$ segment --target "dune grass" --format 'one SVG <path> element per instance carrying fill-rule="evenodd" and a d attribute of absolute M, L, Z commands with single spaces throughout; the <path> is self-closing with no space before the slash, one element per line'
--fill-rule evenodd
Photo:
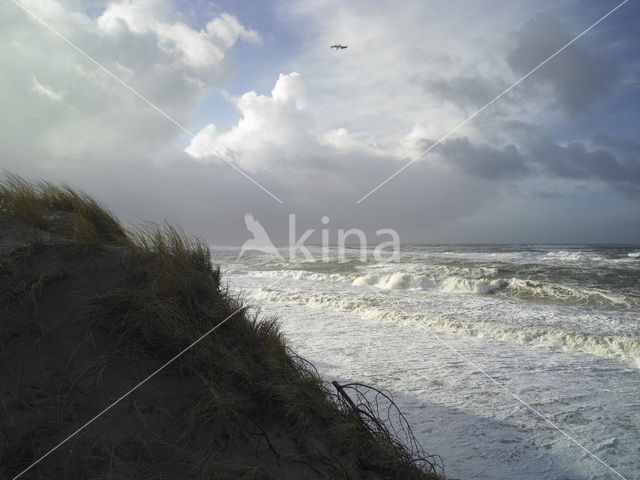
<path fill-rule="evenodd" d="M 189 380 L 193 394 L 189 403 L 179 395 L 172 399 L 178 411 L 186 412 L 161 437 L 141 434 L 122 442 L 86 432 L 73 441 L 73 452 L 65 456 L 61 463 L 71 476 L 101 473 L 99 478 L 140 478 L 140 464 L 147 465 L 147 478 L 176 478 L 162 468 L 179 466 L 196 478 L 273 478 L 273 464 L 304 465 L 319 473 L 317 478 L 429 479 L 444 478 L 436 468 L 427 468 L 386 430 L 374 431 L 364 425 L 361 417 L 329 390 L 313 366 L 289 349 L 275 318 L 265 318 L 222 286 L 219 268 L 212 263 L 208 245 L 172 226 L 147 223 L 125 231 L 116 218 L 88 195 L 46 182 L 33 183 L 11 174 L 0 186 L 0 209 L 4 214 L 37 228 L 74 240 L 123 247 L 117 283 L 86 298 L 88 338 L 108 337 L 111 352 L 102 352 L 97 360 L 87 361 L 86 371 L 101 373 L 120 358 L 137 360 L 142 354 L 167 361 L 230 315 L 232 319 L 191 348 L 167 370 Z M 34 455 L 41 450 L 36 445 L 55 444 L 60 438 L 61 427 L 77 425 L 86 412 L 76 406 L 77 398 L 69 393 L 52 392 L 50 382 L 45 390 L 56 397 L 56 428 L 48 427 L 21 449 Z M 30 304 L 38 305 L 38 295 L 58 276 L 49 272 L 19 288 Z M 262 441 L 270 461 L 247 462 L 247 432 Z M 57 385 L 79 385 L 81 377 L 69 378 L 72 367 L 58 373 Z M 18 463 L 24 465 L 24 454 Z"/>
<path fill-rule="evenodd" d="M 0 184 L 0 212 L 38 229 L 63 236 L 73 240 L 121 246 L 133 246 L 120 222 L 102 205 L 84 192 L 75 190 L 64 184 L 59 186 L 46 181 L 32 182 L 12 173 L 5 172 L 5 179 Z"/>

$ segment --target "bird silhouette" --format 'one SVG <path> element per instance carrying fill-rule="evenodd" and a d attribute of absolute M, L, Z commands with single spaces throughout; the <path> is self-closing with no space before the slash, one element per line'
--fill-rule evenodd
<path fill-rule="evenodd" d="M 335 48 L 333 49 L 339 50 L 348 48 L 348 46 L 341 45 L 339 44 L 335 44 L 337 45 L 333 45 L 329 48 Z"/>
<path fill-rule="evenodd" d="M 268 253 L 277 256 L 283 260 L 283 257 L 273 244 L 264 228 L 254 217 L 252 213 L 246 213 L 244 216 L 244 220 L 248 231 L 252 234 L 253 238 L 246 241 L 242 246 L 236 261 L 248 250 L 256 250 L 264 253 Z"/>

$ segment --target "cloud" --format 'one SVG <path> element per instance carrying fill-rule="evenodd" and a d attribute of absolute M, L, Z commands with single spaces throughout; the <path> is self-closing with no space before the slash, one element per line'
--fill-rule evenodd
<path fill-rule="evenodd" d="M 458 139 L 447 140 L 437 147 L 437 151 L 450 166 L 487 179 L 499 179 L 525 176 L 528 171 L 524 156 L 513 143 L 501 149 L 485 145 L 475 145 L 465 138 L 456 138 Z"/>
<path fill-rule="evenodd" d="M 39 154 L 32 160 L 51 158 L 50 168 L 69 159 L 146 156 L 170 146 L 180 134 L 179 129 L 164 117 L 28 16 L 11 2 L 2 2 L 0 13 L 5 19 L 0 47 L 3 52 L 0 91 L 12 93 L 3 97 L 4 109 L 16 114 L 0 118 L 4 138 L 20 139 L 28 132 L 39 132 L 27 143 L 47 151 L 48 155 Z M 178 122 L 186 125 L 208 89 L 226 78 L 233 67 L 226 58 L 226 52 L 239 40 L 256 41 L 257 33 L 242 26 L 236 18 L 224 13 L 209 19 L 205 30 L 197 30 L 184 24 L 172 3 L 163 1 L 111 2 L 97 19 L 70 9 L 68 3 L 52 0 L 22 2 L 49 24 Z"/>
<path fill-rule="evenodd" d="M 633 140 L 622 138 L 618 138 L 605 134 L 599 134 L 594 136 L 592 140 L 595 145 L 599 147 L 608 148 L 612 149 L 620 154 L 620 155 L 627 156 L 627 161 L 632 161 L 640 158 L 640 143 Z"/>
<path fill-rule="evenodd" d="M 303 106 L 306 100 L 303 76 L 295 72 L 279 75 L 269 96 L 251 91 L 231 100 L 241 114 L 237 124 L 225 131 L 219 131 L 214 124 L 207 125 L 195 137 L 185 151 L 202 165 L 216 165 L 220 162 L 211 150 L 223 152 L 227 158 L 260 180 L 266 175 L 272 175 L 282 181 L 276 192 L 285 202 L 289 211 L 293 210 L 299 215 L 300 229 L 304 223 L 311 229 L 325 215 L 331 218 L 334 225 L 348 228 L 355 218 L 361 228 L 374 232 L 383 225 L 419 230 L 434 228 L 479 208 L 493 192 L 484 183 L 496 180 L 485 174 L 479 182 L 467 167 L 462 174 L 445 165 L 415 164 L 413 174 L 400 177 L 393 188 L 382 191 L 363 206 L 354 203 L 363 193 L 393 173 L 402 164 L 394 149 L 377 145 L 366 136 L 355 134 L 343 127 L 324 131 L 316 125 L 310 113 Z M 278 223 L 273 213 L 263 213 L 259 220 Z M 286 242 L 287 236 L 279 236 L 276 228 L 275 238 Z M 442 199 L 448 196 L 456 197 L 447 199 L 445 208 L 441 208 Z M 418 217 L 420 228 L 415 229 Z"/>
<path fill-rule="evenodd" d="M 139 35 L 150 33 L 155 37 L 158 48 L 181 62 L 184 66 L 195 69 L 205 69 L 217 66 L 224 58 L 225 50 L 233 46 L 239 38 L 256 44 L 262 39 L 257 32 L 246 28 L 232 15 L 225 13 L 207 23 L 206 28 L 198 31 L 179 21 L 171 23 L 159 20 L 172 10 L 167 2 L 160 0 L 144 0 L 136 2 L 111 3 L 97 21 L 99 29 L 109 35 L 121 35 L 127 32 Z"/>
<path fill-rule="evenodd" d="M 594 102 L 602 98 L 611 91 L 618 80 L 620 71 L 619 64 L 615 57 L 606 53 L 600 49 L 588 48 L 580 43 L 575 43 L 551 60 L 535 73 L 535 84 L 542 82 L 550 86 L 557 102 L 569 113 L 573 114 L 585 112 Z M 527 23 L 517 32 L 513 49 L 507 57 L 508 64 L 518 75 L 524 75 L 571 40 L 572 36 L 568 34 L 557 19 L 543 15 L 538 15 Z"/>
<path fill-rule="evenodd" d="M 439 96 L 444 100 L 450 101 L 460 106 L 465 107 L 470 106 L 480 108 L 490 101 L 505 88 L 499 86 L 500 82 L 488 79 L 476 73 L 476 75 L 463 75 L 450 78 L 436 77 L 429 78 L 423 82 L 424 89 L 431 94 Z"/>
<path fill-rule="evenodd" d="M 294 72 L 290 74 L 280 74 L 278 79 L 271 93 L 273 100 L 282 104 L 287 104 L 294 101 L 297 110 L 302 110 L 305 105 L 305 85 L 299 73 Z"/>
<path fill-rule="evenodd" d="M 491 121 L 485 124 L 499 130 L 499 134 L 487 135 L 481 140 L 483 130 L 474 138 L 463 136 L 449 138 L 435 148 L 430 158 L 411 165 L 410 172 L 400 176 L 367 200 L 366 206 L 379 213 L 369 217 L 365 210 L 351 209 L 348 205 L 406 164 L 406 157 L 416 156 L 435 142 L 430 122 L 417 123 L 410 131 L 390 145 L 378 145 L 374 137 L 342 127 L 323 131 L 314 121 L 313 112 L 306 110 L 305 79 L 297 73 L 279 75 L 270 95 L 261 95 L 252 91 L 231 100 L 241 115 L 237 125 L 221 133 L 212 123 L 202 129 L 185 151 L 203 163 L 216 162 L 211 147 L 226 154 L 229 159 L 253 174 L 268 172 L 286 180 L 286 198 L 295 200 L 297 209 L 320 216 L 324 214 L 344 220 L 347 211 L 365 222 L 385 221 L 400 222 L 406 230 L 416 221 L 415 205 L 420 205 L 421 224 L 433 228 L 441 227 L 473 214 L 491 203 L 490 198 L 507 194 L 524 182 L 533 182 L 540 192 L 547 190 L 559 198 L 581 188 L 581 184 L 566 184 L 564 191 L 556 188 L 556 179 L 586 180 L 610 186 L 627 194 L 632 191 L 633 165 L 620 163 L 618 151 L 590 150 L 578 143 L 562 145 L 545 136 L 541 128 L 526 122 Z M 432 208 L 444 202 L 443 209 Z"/>
<path fill-rule="evenodd" d="M 215 159 L 217 151 L 232 159 L 241 166 L 253 171 L 293 161 L 305 153 L 311 153 L 318 145 L 313 135 L 313 121 L 304 111 L 305 97 L 305 85 L 300 73 L 294 72 L 289 74 L 280 74 L 270 95 L 260 95 L 253 91 L 248 92 L 235 99 L 230 99 L 242 116 L 235 127 L 220 134 L 214 124 L 209 124 L 199 131 L 185 151 L 193 157 L 202 161 L 211 161 Z"/>
<path fill-rule="evenodd" d="M 624 150 L 637 152 L 638 145 L 631 142 L 618 142 L 607 137 L 602 148 L 597 146 L 599 142 L 596 140 L 591 148 L 580 142 L 572 142 L 565 145 L 559 145 L 543 135 L 531 136 L 527 143 L 528 154 L 541 173 L 554 177 L 573 179 L 587 179 L 599 181 L 620 189 L 627 195 L 636 196 L 640 195 L 640 157 L 636 154 L 625 154 Z"/>
<path fill-rule="evenodd" d="M 326 146 L 330 147 L 336 151 L 343 152 L 359 152 L 377 155 L 383 155 L 390 152 L 386 152 L 376 143 L 374 139 L 364 139 L 360 136 L 351 132 L 347 129 L 342 127 L 337 129 L 330 130 L 320 134 L 318 139 L 320 144 Z"/>
<path fill-rule="evenodd" d="M 42 84 L 34 77 L 33 79 L 32 90 L 33 91 L 42 95 L 56 102 L 60 102 L 64 99 L 62 93 L 57 92 L 50 88 Z"/>
<path fill-rule="evenodd" d="M 508 95 L 359 205 L 354 202 L 448 132 L 517 77 L 516 67 L 506 62 L 512 47 L 505 32 L 532 17 L 529 5 L 501 5 L 487 14 L 487 5 L 474 2 L 462 9 L 446 2 L 406 2 L 401 10 L 388 2 L 259 2 L 259 8 L 275 10 L 268 27 L 256 21 L 251 30 L 241 18 L 222 12 L 204 16 L 187 2 L 151 1 L 100 2 L 91 15 L 78 9 L 82 1 L 29 0 L 27 4 L 50 24 L 181 124 L 201 130 L 183 152 L 185 139 L 178 128 L 9 2 L 0 2 L 3 35 L 0 39 L 0 100 L 7 115 L 0 116 L 2 167 L 30 177 L 67 181 L 96 195 L 127 221 L 143 218 L 181 222 L 186 230 L 220 244 L 246 240 L 243 213 L 253 211 L 275 241 L 287 241 L 287 213 L 298 213 L 299 228 L 320 228 L 319 218 L 329 215 L 332 229 L 358 227 L 368 232 L 387 227 L 400 229 L 402 241 L 500 241 L 500 236 L 474 235 L 479 225 L 503 211 L 503 232 L 520 215 L 516 208 L 500 210 L 497 205 L 515 205 L 531 191 L 550 192 L 559 212 L 563 212 L 569 195 L 593 200 L 589 191 L 605 192 L 611 208 L 621 204 L 627 211 L 637 184 L 638 144 L 622 136 L 567 133 L 566 109 L 554 109 L 551 116 L 541 92 L 562 92 L 555 79 L 542 76 L 542 88 Z M 221 119 L 204 99 L 209 93 L 219 96 L 222 87 L 235 93 L 225 96 L 238 113 L 237 119 Z M 214 148 L 283 200 L 280 205 L 210 152 Z M 269 51 L 264 62 L 262 52 L 279 33 L 283 22 L 299 31 L 294 43 L 280 40 L 277 55 Z M 533 231 L 553 241 L 553 232 L 544 231 L 544 215 L 535 216 L 537 196 L 529 195 Z M 593 106 L 600 90 L 588 90 L 581 102 Z M 341 53 L 328 48 L 336 42 L 350 45 Z"/>
<path fill-rule="evenodd" d="M 346 155 L 365 156 L 383 156 L 388 159 L 394 158 L 394 149 L 378 146 L 374 140 L 363 135 L 354 134 L 344 127 L 323 131 L 317 126 L 311 113 L 306 110 L 306 82 L 298 72 L 286 74 L 280 73 L 270 95 L 261 95 L 251 91 L 231 100 L 241 116 L 236 125 L 224 132 L 219 132 L 215 124 L 208 124 L 197 133 L 184 151 L 200 162 L 219 162 L 219 154 L 251 173 L 267 169 L 293 179 L 291 169 L 320 172 L 332 168 L 343 169 L 336 159 Z"/>
<path fill-rule="evenodd" d="M 206 29 L 207 33 L 214 38 L 219 39 L 225 48 L 229 48 L 235 44 L 238 38 L 248 42 L 258 44 L 262 42 L 262 38 L 259 33 L 252 29 L 248 29 L 241 24 L 236 17 L 227 13 L 223 13 L 218 17 L 208 22 Z"/>

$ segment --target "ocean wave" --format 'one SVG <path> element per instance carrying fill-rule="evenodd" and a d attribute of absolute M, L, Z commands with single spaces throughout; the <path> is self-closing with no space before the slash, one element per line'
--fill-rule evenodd
<path fill-rule="evenodd" d="M 488 294 L 497 291 L 505 287 L 509 284 L 508 280 L 502 279 L 472 279 L 457 277 L 449 277 L 439 282 L 439 289 L 446 292 Z"/>
<path fill-rule="evenodd" d="M 423 289 L 433 288 L 434 284 L 431 280 L 423 276 L 417 276 L 400 272 L 394 272 L 394 273 L 383 275 L 368 274 L 358 277 L 353 281 L 353 285 L 358 286 L 372 286 L 389 290 L 398 290 Z"/>
<path fill-rule="evenodd" d="M 581 252 L 562 250 L 549 252 L 539 258 L 543 261 L 571 263 L 596 263 L 608 260 L 605 257 L 587 252 Z"/>
<path fill-rule="evenodd" d="M 465 251 L 461 252 L 451 251 L 446 251 L 442 252 L 430 252 L 423 254 L 410 252 L 417 257 L 429 260 L 432 259 L 447 259 L 477 262 L 486 262 L 493 263 L 497 262 L 506 263 L 525 263 L 534 260 L 539 256 L 539 252 L 477 252 Z"/>
<path fill-rule="evenodd" d="M 237 275 L 248 275 L 260 278 L 286 278 L 294 280 L 325 283 L 350 284 L 357 287 L 371 287 L 387 290 L 420 291 L 447 294 L 459 294 L 496 295 L 517 300 L 570 305 L 585 305 L 591 307 L 622 309 L 640 309 L 640 295 L 602 290 L 598 288 L 564 284 L 548 281 L 513 277 L 509 278 L 495 278 L 479 276 L 486 271 L 463 269 L 440 269 L 430 275 L 424 275 L 401 272 L 356 274 L 352 273 L 326 273 L 303 270 L 280 270 L 250 271 L 235 269 L 224 274 Z M 470 275 L 447 275 L 447 273 L 456 270 Z"/>
<path fill-rule="evenodd" d="M 283 277 L 295 280 L 322 282 L 332 281 L 330 282 L 347 282 L 351 283 L 353 280 L 353 275 L 337 273 L 328 273 L 316 272 L 305 270 L 265 270 L 261 271 L 252 271 L 250 275 L 261 278 L 281 278 Z"/>
<path fill-rule="evenodd" d="M 340 311 L 363 312 L 369 308 L 369 304 L 362 297 L 350 296 L 344 296 L 336 297 L 332 295 L 316 292 L 288 291 L 284 291 L 257 289 L 250 292 L 251 298 L 260 301 L 300 304 L 318 308 L 325 308 Z"/>
<path fill-rule="evenodd" d="M 572 351 L 578 351 L 599 356 L 618 358 L 629 361 L 640 369 L 640 339 L 619 335 L 601 335 L 583 332 L 569 332 L 551 329 L 514 326 L 489 322 L 468 321 L 443 317 L 429 317 L 417 314 L 411 314 L 409 321 L 413 324 L 418 324 L 447 333 L 461 334 L 478 337 L 485 337 L 505 341 L 545 348 L 557 348 Z M 402 313 L 383 309 L 374 310 L 363 312 L 362 317 L 366 319 L 402 322 L 407 315 Z"/>
<path fill-rule="evenodd" d="M 423 260 L 438 259 L 458 259 L 462 261 L 467 261 L 494 264 L 498 263 L 515 265 L 530 264 L 552 265 L 565 264 L 576 266 L 596 266 L 602 264 L 608 264 L 613 265 L 627 262 L 632 258 L 640 258 L 640 251 L 631 252 L 619 258 L 614 251 L 599 252 L 591 250 L 571 250 L 561 249 L 546 251 L 542 250 L 511 252 L 442 252 L 423 255 Z"/>
<path fill-rule="evenodd" d="M 625 295 L 620 293 L 606 292 L 591 288 L 565 285 L 555 283 L 529 280 L 515 278 L 511 278 L 504 293 L 508 295 L 523 299 L 533 299 L 557 303 L 582 304 L 601 307 L 634 308 L 640 307 L 640 296 Z"/>
<path fill-rule="evenodd" d="M 503 296 L 528 301 L 538 301 L 572 305 L 577 304 L 608 308 L 623 308 L 627 309 L 640 308 L 640 296 L 636 295 L 608 292 L 593 288 L 565 285 L 556 283 L 517 278 L 470 278 L 458 276 L 450 276 L 441 278 L 408 274 L 397 272 L 392 274 L 382 275 L 367 274 L 356 278 L 353 282 L 353 286 L 367 286 L 390 290 L 424 290 L 464 294 L 499 294 Z"/>
<path fill-rule="evenodd" d="M 444 315 L 426 315 L 421 313 L 401 311 L 385 303 L 383 299 L 375 297 L 348 296 L 342 295 L 338 296 L 319 292 L 281 291 L 257 289 L 251 292 L 251 298 L 260 301 L 297 304 L 317 308 L 353 312 L 365 320 L 384 321 L 417 325 L 446 333 L 461 334 L 478 337 L 484 337 L 547 348 L 558 348 L 573 351 L 579 351 L 599 356 L 619 358 L 633 363 L 636 367 L 640 369 L 640 340 L 633 337 L 575 331 L 563 331 L 543 326 L 520 325 L 501 322 L 471 321 Z"/>
<path fill-rule="evenodd" d="M 426 276 L 419 276 L 398 272 L 385 275 L 377 275 L 369 274 L 356 278 L 353 282 L 353 286 L 371 286 L 388 290 L 437 290 L 445 292 L 487 294 L 495 291 L 506 286 L 508 281 L 500 279 L 495 280 L 487 279 L 477 279 L 454 276 L 446 277 L 442 279 L 433 278 Z"/>
<path fill-rule="evenodd" d="M 633 262 L 633 259 L 640 256 L 640 252 L 631 252 L 624 256 L 618 253 L 608 254 L 605 256 L 597 254 L 593 252 L 584 251 L 580 252 L 574 251 L 558 250 L 560 251 L 549 252 L 539 258 L 542 263 L 553 264 L 559 263 L 585 267 L 613 266 L 617 267 Z"/>
<path fill-rule="evenodd" d="M 227 275 L 247 275 L 249 274 L 249 270 L 243 269 L 229 269 L 227 270 L 223 270 L 223 274 L 226 276 Z"/>

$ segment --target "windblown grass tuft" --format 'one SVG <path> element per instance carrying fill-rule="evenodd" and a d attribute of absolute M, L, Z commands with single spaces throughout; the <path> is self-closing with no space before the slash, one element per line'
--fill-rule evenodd
<path fill-rule="evenodd" d="M 83 192 L 77 191 L 66 185 L 58 186 L 46 181 L 34 182 L 28 181 L 17 175 L 5 172 L 5 179 L 0 184 L 0 212 L 38 229 L 63 236 L 72 240 L 122 246 L 131 246 L 132 244 L 121 224 L 110 212 L 94 199 Z"/>

